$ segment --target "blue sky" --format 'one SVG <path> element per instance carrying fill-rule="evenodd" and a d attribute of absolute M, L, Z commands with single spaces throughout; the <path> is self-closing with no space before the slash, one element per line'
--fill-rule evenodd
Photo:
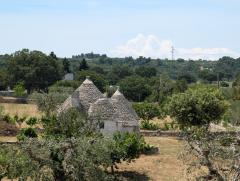
<path fill-rule="evenodd" d="M 131 55 L 135 57 L 142 55 L 161 58 L 170 57 L 170 51 L 172 45 L 176 50 L 176 57 L 192 58 L 196 59 L 201 58 L 216 59 L 224 55 L 236 57 L 240 56 L 240 48 L 239 44 L 240 40 L 239 32 L 240 28 L 240 0 L 116 0 L 118 1 L 110 0 L 0 0 L 0 54 L 6 53 L 10 53 L 23 48 L 35 49 L 43 51 L 47 53 L 53 51 L 60 56 L 69 56 L 86 52 L 106 53 L 112 57 L 117 56 L 123 57 Z"/>

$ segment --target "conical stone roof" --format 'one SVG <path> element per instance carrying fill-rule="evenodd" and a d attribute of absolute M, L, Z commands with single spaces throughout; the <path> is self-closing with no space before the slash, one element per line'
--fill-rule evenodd
<path fill-rule="evenodd" d="M 139 118 L 134 109 L 133 109 L 131 104 L 118 89 L 113 95 L 111 98 L 111 100 L 116 111 L 120 117 L 121 121 L 126 122 L 132 122 L 137 125 L 138 125 Z"/>
<path fill-rule="evenodd" d="M 83 110 L 83 106 L 81 104 L 79 100 L 78 92 L 76 91 L 70 96 L 69 96 L 59 108 L 57 111 L 59 113 L 66 111 L 71 108 L 76 107 L 80 110 Z"/>
<path fill-rule="evenodd" d="M 86 112 L 87 112 L 91 104 L 92 104 L 98 100 L 99 99 L 104 97 L 103 95 L 94 84 L 89 78 L 88 76 L 86 79 L 76 91 L 77 93 L 78 91 L 79 100 L 83 107 L 85 111 Z"/>
<path fill-rule="evenodd" d="M 94 103 L 90 106 L 88 113 L 89 117 L 90 120 L 99 121 L 112 121 L 117 122 L 119 117 L 119 116 L 115 109 L 114 108 L 113 104 L 110 99 L 106 98 L 102 98 L 100 99 L 99 99 Z"/>

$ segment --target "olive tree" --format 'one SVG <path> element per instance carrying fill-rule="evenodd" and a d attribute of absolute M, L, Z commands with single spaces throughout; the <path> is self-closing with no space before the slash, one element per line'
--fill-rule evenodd
<path fill-rule="evenodd" d="M 188 153 L 187 159 L 191 155 L 191 168 L 200 168 L 204 167 L 208 170 L 205 174 L 198 177 L 199 180 L 209 180 L 213 179 L 218 180 L 239 180 L 239 164 L 237 164 L 239 160 L 239 154 L 240 152 L 238 138 L 237 134 L 225 133 L 213 133 L 210 129 L 210 123 L 215 123 L 216 124 L 220 122 L 222 117 L 226 111 L 228 106 L 218 90 L 207 88 L 201 88 L 193 90 L 189 90 L 184 93 L 173 95 L 169 102 L 168 108 L 170 116 L 178 122 L 182 131 L 183 138 L 186 140 L 188 150 L 192 154 Z M 193 159 L 194 155 L 197 159 Z"/>

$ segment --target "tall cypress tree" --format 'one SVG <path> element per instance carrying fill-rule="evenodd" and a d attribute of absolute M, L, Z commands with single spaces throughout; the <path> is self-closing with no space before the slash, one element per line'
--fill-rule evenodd
<path fill-rule="evenodd" d="M 85 57 L 80 63 L 79 69 L 80 71 L 83 70 L 88 70 L 89 68 L 89 67 L 85 59 Z"/>

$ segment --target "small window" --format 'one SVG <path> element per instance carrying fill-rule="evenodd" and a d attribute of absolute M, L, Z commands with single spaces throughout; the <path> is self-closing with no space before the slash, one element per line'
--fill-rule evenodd
<path fill-rule="evenodd" d="M 104 129 L 104 122 L 100 122 L 99 124 L 99 128 L 102 129 Z"/>

